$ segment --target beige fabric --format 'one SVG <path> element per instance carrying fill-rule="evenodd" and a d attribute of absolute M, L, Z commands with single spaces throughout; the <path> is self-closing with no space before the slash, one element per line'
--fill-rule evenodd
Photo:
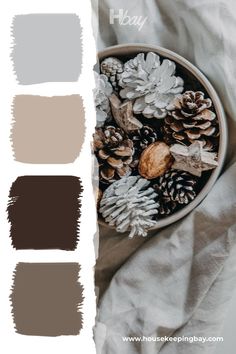
<path fill-rule="evenodd" d="M 207 197 L 195 210 L 181 221 L 144 239 L 127 240 L 125 235 L 118 235 L 113 231 L 100 228 L 100 254 L 98 259 L 96 272 L 97 286 L 100 286 L 102 296 L 99 303 L 95 334 L 98 354 L 185 354 L 214 353 L 215 343 L 172 343 L 144 342 L 140 343 L 124 342 L 121 336 L 155 336 L 164 335 L 219 336 L 225 312 L 236 282 L 236 166 L 235 159 L 236 137 L 236 114 L 234 105 L 236 101 L 236 68 L 235 64 L 236 50 L 236 39 L 232 34 L 236 32 L 236 14 L 235 3 L 228 0 L 144 0 L 128 1 L 102 0 L 100 4 L 100 20 L 101 26 L 98 41 L 98 49 L 118 43 L 136 42 L 158 45 L 171 49 L 189 59 L 203 71 L 218 91 L 227 113 L 230 136 L 227 166 L 224 172 Z M 130 14 L 148 16 L 148 21 L 140 32 L 135 28 L 118 25 L 117 20 L 113 26 L 109 26 L 107 16 L 109 7 L 115 9 L 128 9 Z"/>
<path fill-rule="evenodd" d="M 99 298 L 101 298 L 104 292 L 107 288 L 112 278 L 115 273 L 130 257 L 134 253 L 150 238 L 137 237 L 129 239 L 127 233 L 119 234 L 109 228 L 104 226 L 99 226 L 99 233 L 100 237 L 99 242 L 99 256 L 97 260 L 96 269 L 96 284 L 99 288 Z"/>

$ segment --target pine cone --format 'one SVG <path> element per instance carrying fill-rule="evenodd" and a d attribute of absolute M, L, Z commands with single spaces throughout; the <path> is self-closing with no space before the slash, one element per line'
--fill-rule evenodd
<path fill-rule="evenodd" d="M 153 187 L 158 196 L 157 198 L 158 204 L 159 202 L 158 214 L 155 219 L 159 219 L 161 217 L 165 217 L 165 216 L 173 214 L 178 204 L 177 202 L 172 200 L 168 197 L 163 196 L 163 192 L 160 188 L 159 184 L 154 184 Z"/>
<path fill-rule="evenodd" d="M 145 148 L 149 145 L 158 140 L 158 135 L 156 131 L 153 128 L 149 126 L 143 126 L 142 128 L 136 131 L 131 132 L 130 134 L 130 138 L 132 139 L 134 146 L 134 153 L 133 160 L 132 165 L 131 163 L 132 168 L 136 168 L 138 165 L 140 157 L 140 155 Z"/>
<path fill-rule="evenodd" d="M 159 210 L 159 218 L 160 216 L 164 217 L 173 214 L 178 204 L 177 202 L 170 200 L 168 199 L 170 198 L 162 198 L 159 202 L 160 205 Z"/>
<path fill-rule="evenodd" d="M 217 144 L 217 138 L 219 134 L 219 127 L 216 115 L 213 111 L 209 109 L 212 105 L 212 101 L 208 98 L 204 98 L 204 93 L 200 92 L 186 91 L 182 96 L 174 101 L 173 106 L 173 110 L 169 112 L 168 116 L 165 119 L 165 123 L 163 128 L 164 138 L 167 144 L 182 143 L 189 145 L 197 140 L 202 142 L 205 150 L 211 151 L 215 149 Z"/>
<path fill-rule="evenodd" d="M 130 136 L 134 144 L 135 149 L 139 150 L 139 151 L 144 149 L 149 145 L 152 143 L 153 143 L 158 140 L 158 135 L 157 133 L 152 127 L 148 126 L 143 126 L 142 128 L 130 134 Z"/>
<path fill-rule="evenodd" d="M 112 126 L 108 126 L 101 128 L 97 128 L 94 137 L 94 151 L 98 159 L 100 174 L 101 178 L 106 181 L 113 182 L 121 177 L 128 176 L 131 172 L 130 164 L 131 164 L 134 151 L 133 146 L 133 142 L 130 140 L 122 129 Z"/>
<path fill-rule="evenodd" d="M 135 58 L 128 61 L 124 64 L 124 70 L 119 81 L 119 85 L 123 88 L 120 92 L 120 96 L 130 100 L 135 99 L 133 107 L 134 113 L 143 115 L 148 118 L 164 118 L 167 114 L 168 109 L 169 111 L 169 106 L 178 94 L 182 93 L 184 83 L 181 77 L 175 77 L 176 66 L 174 62 L 167 59 L 164 59 L 161 63 L 159 55 L 149 51 L 146 56 L 142 53 L 138 54 Z"/>
<path fill-rule="evenodd" d="M 112 57 L 108 57 L 102 61 L 100 66 L 101 68 L 101 72 L 107 76 L 114 89 L 117 90 L 118 88 L 118 83 L 120 79 L 121 75 L 121 74 L 123 71 L 123 64 L 119 59 Z"/>
<path fill-rule="evenodd" d="M 196 196 L 195 187 L 197 179 L 188 173 L 183 171 L 175 170 L 169 170 L 163 175 L 158 178 L 155 189 L 159 188 L 159 190 L 162 194 L 162 200 L 166 203 L 170 201 L 175 202 L 179 204 L 187 204 L 193 200 Z"/>
<path fill-rule="evenodd" d="M 113 90 L 111 85 L 108 81 L 108 78 L 104 75 L 100 75 L 96 72 L 94 70 L 95 80 L 95 84 L 96 84 L 95 88 L 93 92 L 94 96 L 94 100 L 96 108 L 97 127 L 99 127 L 103 126 L 110 113 L 110 110 L 109 97 L 112 93 Z"/>
<path fill-rule="evenodd" d="M 131 238 L 136 235 L 142 236 L 146 236 L 148 229 L 156 224 L 156 221 L 152 217 L 158 213 L 159 204 L 156 200 L 157 195 L 152 187 L 150 187 L 150 182 L 138 176 L 130 176 L 117 181 L 109 186 L 104 193 L 100 203 L 100 207 L 99 211 L 110 226 L 115 226 L 117 231 L 122 233 L 130 230 L 129 237 Z"/>

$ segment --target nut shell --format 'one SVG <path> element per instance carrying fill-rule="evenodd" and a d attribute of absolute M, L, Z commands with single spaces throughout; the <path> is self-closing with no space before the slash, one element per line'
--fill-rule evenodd
<path fill-rule="evenodd" d="M 173 160 L 169 146 L 165 143 L 159 141 L 149 145 L 142 153 L 140 159 L 138 169 L 141 176 L 147 179 L 153 179 L 158 177 L 162 175 L 172 166 Z"/>

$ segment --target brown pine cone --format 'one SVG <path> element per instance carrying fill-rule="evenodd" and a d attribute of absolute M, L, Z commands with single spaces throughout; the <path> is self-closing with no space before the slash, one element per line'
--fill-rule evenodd
<path fill-rule="evenodd" d="M 149 145 L 157 141 L 159 137 L 157 133 L 152 127 L 148 126 L 143 126 L 142 128 L 136 131 L 134 131 L 130 133 L 130 137 L 133 142 L 134 146 L 134 150 L 135 150 L 133 158 L 132 167 L 135 168 L 137 167 L 139 162 L 140 156 L 143 150 Z"/>
<path fill-rule="evenodd" d="M 174 202 L 178 204 L 187 204 L 193 200 L 196 196 L 195 186 L 196 186 L 197 179 L 193 176 L 187 172 L 176 170 L 169 170 L 163 175 L 158 178 L 155 184 L 155 189 L 162 193 L 160 200 L 166 204 L 169 202 Z M 174 208 L 174 205 L 170 206 Z"/>
<path fill-rule="evenodd" d="M 177 202 L 173 201 L 168 198 L 162 198 L 159 202 L 160 205 L 158 210 L 159 212 L 159 216 L 165 217 L 165 216 L 173 214 L 178 204 Z"/>
<path fill-rule="evenodd" d="M 127 176 L 131 173 L 131 169 L 130 165 L 133 159 L 134 148 L 133 147 L 133 143 L 127 136 L 124 131 L 120 128 L 112 126 L 105 126 L 107 127 L 97 128 L 93 137 L 94 139 L 94 152 L 97 157 L 99 165 L 100 177 L 104 180 L 109 182 L 113 182 L 118 179 L 122 177 Z"/>
<path fill-rule="evenodd" d="M 178 203 L 170 199 L 170 197 L 167 197 L 163 195 L 165 188 L 162 187 L 164 186 L 160 184 L 160 178 L 159 178 L 156 183 L 153 184 L 153 188 L 157 194 L 158 196 L 157 200 L 159 204 L 158 213 L 159 214 L 155 217 L 158 219 L 161 217 L 165 217 L 165 216 L 173 214 L 178 204 Z"/>
<path fill-rule="evenodd" d="M 119 59 L 112 57 L 108 57 L 102 61 L 100 66 L 101 68 L 101 72 L 107 76 L 114 89 L 118 90 L 118 83 L 120 79 L 121 74 L 123 71 L 123 64 Z"/>
<path fill-rule="evenodd" d="M 158 140 L 158 135 L 157 133 L 152 127 L 148 126 L 143 126 L 142 128 L 138 130 L 131 133 L 130 136 L 134 144 L 135 149 L 139 150 L 139 151 L 144 149 L 149 145 L 152 143 L 153 143 Z"/>
<path fill-rule="evenodd" d="M 214 151 L 218 145 L 219 127 L 216 115 L 213 111 L 209 109 L 212 105 L 212 102 L 210 98 L 204 98 L 204 93 L 200 91 L 195 92 L 191 91 L 186 91 L 183 95 L 174 102 L 174 110 L 169 111 L 169 115 L 165 118 L 165 123 L 163 128 L 164 140 L 169 144 L 178 143 L 182 143 L 189 145 L 197 140 L 202 142 L 205 150 Z"/>

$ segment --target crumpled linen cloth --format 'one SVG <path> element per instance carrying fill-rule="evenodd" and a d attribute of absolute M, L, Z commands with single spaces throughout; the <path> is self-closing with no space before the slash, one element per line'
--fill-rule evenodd
<path fill-rule="evenodd" d="M 143 43 L 163 46 L 178 53 L 191 61 L 208 77 L 220 96 L 226 112 L 229 129 L 229 147 L 226 166 L 221 176 L 207 197 L 198 207 L 182 220 L 164 229 L 153 232 L 146 238 L 127 239 L 127 235 L 118 234 L 108 228 L 100 227 L 100 238 L 99 255 L 96 266 L 96 284 L 100 290 L 100 297 L 94 334 L 98 354 L 184 354 L 215 353 L 215 342 L 199 343 L 177 342 L 124 342 L 121 337 L 130 336 L 144 336 L 148 337 L 167 336 L 194 336 L 215 337 L 220 335 L 224 317 L 236 283 L 236 122 L 236 61 L 236 8 L 234 0 L 141 0 L 99 0 L 99 18 L 100 26 L 97 38 L 97 45 L 99 50 L 111 45 L 126 43 Z M 120 26 L 116 20 L 113 26 L 109 24 L 109 8 L 128 10 L 129 15 L 149 16 L 141 32 L 134 27 Z M 94 15 L 98 17 L 93 1 Z"/>

